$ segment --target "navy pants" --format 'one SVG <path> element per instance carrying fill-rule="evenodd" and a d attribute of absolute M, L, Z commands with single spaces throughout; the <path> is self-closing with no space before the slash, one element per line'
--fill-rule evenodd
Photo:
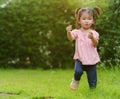
<path fill-rule="evenodd" d="M 83 71 L 86 71 L 88 82 L 90 88 L 95 88 L 97 83 L 97 78 L 96 65 L 82 65 L 82 63 L 77 59 L 76 61 L 75 59 L 75 64 L 74 75 L 74 79 L 78 81 L 79 81 L 83 73 Z"/>

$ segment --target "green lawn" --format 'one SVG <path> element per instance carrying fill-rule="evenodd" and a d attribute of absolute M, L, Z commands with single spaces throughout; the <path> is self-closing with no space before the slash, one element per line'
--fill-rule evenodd
<path fill-rule="evenodd" d="M 86 74 L 84 73 L 81 80 L 78 90 L 74 91 L 69 88 L 69 85 L 73 76 L 73 70 L 46 70 L 46 71 L 38 69 L 36 70 L 27 70 L 19 69 L 21 70 L 11 69 L 6 70 L 0 69 L 0 92 L 3 93 L 11 93 L 16 95 L 7 96 L 3 95 L 0 96 L 0 99 L 120 99 L 120 69 L 116 68 L 115 70 L 112 69 L 108 70 L 99 68 L 98 71 L 98 84 L 96 89 L 92 90 L 89 89 L 86 77 Z M 51 98 L 41 98 L 43 97 L 53 97 Z"/>

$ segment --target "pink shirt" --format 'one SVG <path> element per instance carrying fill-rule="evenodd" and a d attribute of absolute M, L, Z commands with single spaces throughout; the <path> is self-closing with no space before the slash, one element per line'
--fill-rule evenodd
<path fill-rule="evenodd" d="M 99 62 L 100 60 L 97 50 L 97 48 L 93 46 L 93 41 L 92 43 L 91 39 L 88 38 L 88 34 L 85 34 L 80 31 L 82 30 L 73 29 L 71 33 L 73 38 L 74 38 L 75 42 L 75 50 L 74 59 L 79 59 L 82 63 L 84 65 L 93 65 Z M 91 30 L 91 31 L 93 34 L 94 38 L 99 39 L 99 35 L 95 30 Z"/>

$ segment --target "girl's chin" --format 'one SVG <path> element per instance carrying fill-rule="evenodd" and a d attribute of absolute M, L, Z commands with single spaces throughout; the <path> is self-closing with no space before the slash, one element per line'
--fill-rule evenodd
<path fill-rule="evenodd" d="M 90 28 L 88 27 L 83 27 L 83 29 L 87 30 L 88 29 Z"/>

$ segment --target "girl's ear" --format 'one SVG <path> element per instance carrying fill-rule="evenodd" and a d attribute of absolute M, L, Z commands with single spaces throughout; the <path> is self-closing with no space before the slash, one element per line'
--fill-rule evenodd
<path fill-rule="evenodd" d="M 78 23 L 79 24 L 81 24 L 80 20 Z"/>
<path fill-rule="evenodd" d="M 80 18 L 78 21 L 78 24 L 81 24 Z"/>

